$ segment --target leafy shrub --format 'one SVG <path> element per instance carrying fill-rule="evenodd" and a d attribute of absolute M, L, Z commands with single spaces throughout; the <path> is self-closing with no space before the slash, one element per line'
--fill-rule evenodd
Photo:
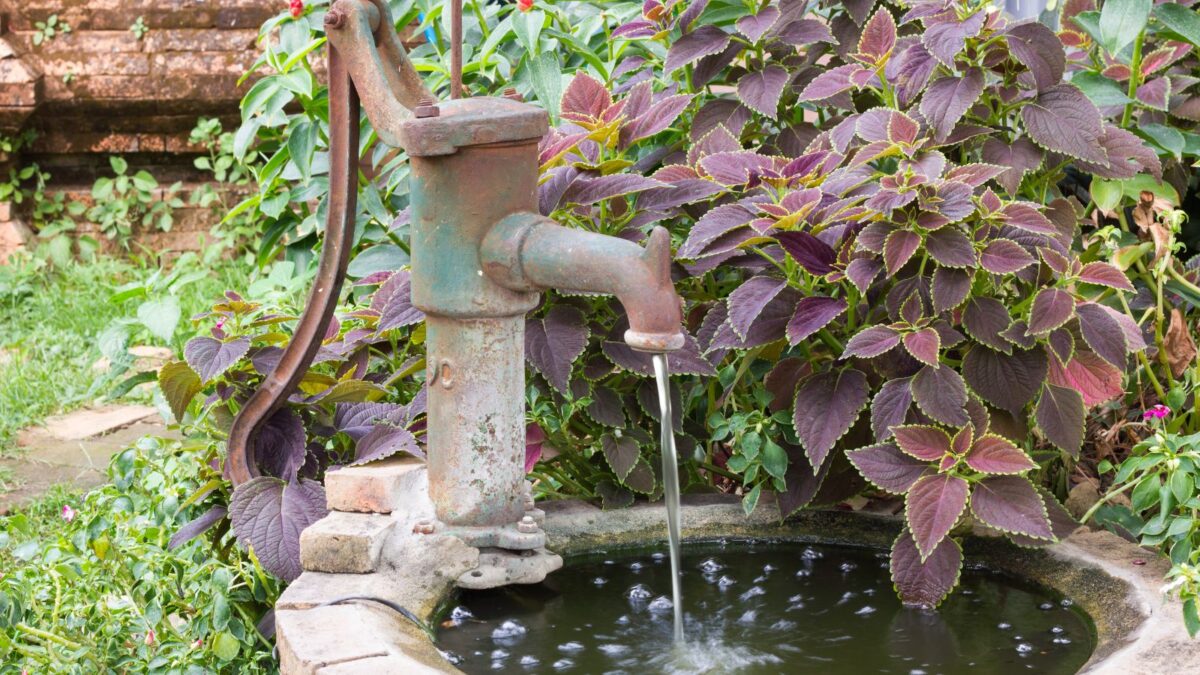
<path fill-rule="evenodd" d="M 147 438 L 114 458 L 108 470 L 112 483 L 82 498 L 69 494 L 49 498 L 31 511 L 0 519 L 0 558 L 4 571 L 0 584 L 0 673 L 41 672 L 211 672 L 229 670 L 249 673 L 274 671 L 271 645 L 255 626 L 280 593 L 280 584 L 234 546 L 193 543 L 171 550 L 168 544 L 177 526 L 201 511 L 212 495 L 201 493 L 203 464 L 196 459 L 215 459 L 215 447 Z"/>
<path fill-rule="evenodd" d="M 183 201 L 176 196 L 181 185 L 177 183 L 168 188 L 162 200 L 156 195 L 159 187 L 156 179 L 144 169 L 128 176 L 128 163 L 121 157 L 114 156 L 109 159 L 115 176 L 98 178 L 92 189 L 92 196 L 96 203 L 87 211 L 87 217 L 99 226 L 106 236 L 124 246 L 133 232 L 135 226 L 153 226 L 163 231 L 169 231 L 173 224 L 173 210 L 184 206 Z"/>

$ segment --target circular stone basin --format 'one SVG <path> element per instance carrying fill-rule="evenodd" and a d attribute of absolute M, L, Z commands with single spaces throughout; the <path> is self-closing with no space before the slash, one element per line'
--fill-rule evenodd
<path fill-rule="evenodd" d="M 955 592 L 935 611 L 906 608 L 896 598 L 889 576 L 887 554 L 873 549 L 767 540 L 727 540 L 686 544 L 683 551 L 683 590 L 687 643 L 681 650 L 673 647 L 669 564 L 662 549 L 576 556 L 542 584 L 459 593 L 439 616 L 438 647 L 464 672 L 693 673 L 777 673 L 781 672 L 862 673 L 1075 673 L 1086 663 L 1096 644 L 1092 622 L 1071 600 L 1022 580 L 969 563 Z"/>

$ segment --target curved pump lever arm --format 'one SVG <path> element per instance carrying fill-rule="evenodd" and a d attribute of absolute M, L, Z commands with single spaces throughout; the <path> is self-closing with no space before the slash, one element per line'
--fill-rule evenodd
<path fill-rule="evenodd" d="M 353 242 L 359 171 L 360 90 L 369 116 L 381 139 L 390 145 L 399 144 L 394 130 L 407 113 L 404 106 L 415 106 L 420 99 L 431 96 L 418 77 L 396 35 L 384 0 L 336 0 L 325 20 L 330 38 L 329 53 L 330 161 L 328 214 L 321 258 L 311 294 L 293 336 L 277 366 L 245 404 L 234 421 L 227 442 L 229 478 L 238 486 L 259 475 L 253 448 L 258 433 L 303 378 L 322 342 L 340 295 Z"/>

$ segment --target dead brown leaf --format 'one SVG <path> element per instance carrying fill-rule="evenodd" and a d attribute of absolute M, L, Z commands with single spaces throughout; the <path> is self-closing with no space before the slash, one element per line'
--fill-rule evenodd
<path fill-rule="evenodd" d="M 1164 347 L 1169 365 L 1173 375 L 1178 378 L 1190 367 L 1197 355 L 1197 348 L 1182 312 L 1179 308 L 1173 308 L 1171 314 L 1170 322 L 1164 338 Z"/>

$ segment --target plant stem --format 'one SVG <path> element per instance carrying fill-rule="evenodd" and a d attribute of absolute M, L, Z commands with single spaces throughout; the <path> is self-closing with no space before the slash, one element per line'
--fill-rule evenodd
<path fill-rule="evenodd" d="M 44 641 L 52 642 L 74 650 L 81 649 L 83 646 L 78 643 L 49 632 L 29 626 L 23 623 L 19 623 L 14 626 L 17 630 Z"/>
<path fill-rule="evenodd" d="M 1131 122 L 1136 92 L 1141 83 L 1141 76 L 1140 72 L 1145 31 L 1143 30 L 1135 39 L 1130 67 L 1130 78 L 1127 95 L 1129 102 L 1125 104 L 1121 124 L 1121 128 L 1128 128 Z"/>
<path fill-rule="evenodd" d="M 1081 523 L 1086 524 L 1093 516 L 1096 511 L 1114 497 L 1125 492 L 1137 483 L 1130 481 L 1118 489 L 1107 493 L 1088 510 L 1080 520 Z"/>

